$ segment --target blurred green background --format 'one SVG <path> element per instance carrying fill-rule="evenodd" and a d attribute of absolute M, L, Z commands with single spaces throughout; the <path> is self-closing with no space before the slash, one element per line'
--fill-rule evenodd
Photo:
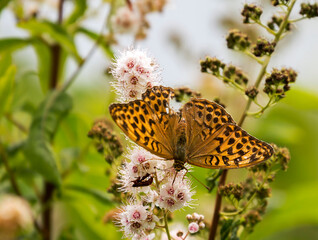
<path fill-rule="evenodd" d="M 316 43 L 318 39 L 317 33 L 312 33 L 313 26 L 317 30 L 318 23 L 316 19 L 309 22 L 304 21 L 281 43 L 270 67 L 292 66 L 300 73 L 297 81 L 285 98 L 258 119 L 248 118 L 242 127 L 257 137 L 281 147 L 287 147 L 291 154 L 291 161 L 287 172 L 281 172 L 272 186 L 272 195 L 268 209 L 262 221 L 256 227 L 249 239 L 275 240 L 280 239 L 318 239 L 318 98 L 316 66 L 318 52 Z M 54 196 L 53 219 L 53 239 L 120 239 L 121 235 L 111 222 L 105 223 L 108 212 L 116 207 L 111 200 L 111 195 L 105 192 L 110 185 L 109 166 L 97 152 L 87 134 L 95 120 L 105 116 L 109 118 L 108 105 L 116 99 L 110 87 L 111 78 L 105 71 L 110 63 L 110 55 L 105 55 L 102 48 L 98 48 L 95 55 L 86 65 L 68 92 L 72 98 L 73 108 L 59 126 L 52 146 L 59 171 L 63 176 L 62 186 Z M 243 5 L 242 1 L 201 1 L 171 1 L 162 14 L 156 13 L 149 17 L 151 27 L 145 40 L 138 42 L 140 46 L 148 48 L 149 52 L 156 58 L 163 69 L 163 84 L 171 87 L 188 86 L 202 93 L 204 98 L 211 99 L 219 96 L 226 105 L 228 110 L 237 122 L 246 99 L 229 88 L 223 86 L 218 80 L 200 73 L 199 59 L 207 55 L 216 55 L 228 62 L 238 63 L 253 77 L 259 69 L 247 59 L 226 49 L 224 36 L 229 28 L 241 27 L 255 35 L 265 34 L 241 25 L 239 14 Z M 48 92 L 44 91 L 36 71 L 41 71 L 39 61 L 45 61 L 45 57 L 39 60 L 32 47 L 23 45 L 10 49 L 10 43 L 1 40 L 10 37 L 27 37 L 29 33 L 16 27 L 12 10 L 8 7 L 0 12 L 0 77 L 5 75 L 10 66 L 15 72 L 12 91 L 4 89 L 0 78 L 1 94 L 11 93 L 7 106 L 2 106 L 0 122 L 0 140 L 7 152 L 9 161 L 23 195 L 31 204 L 35 213 L 39 213 L 40 209 L 37 193 L 43 190 L 43 180 L 41 175 L 33 169 L 21 149 L 28 136 L 8 120 L 8 116 L 15 119 L 28 129 L 40 103 L 46 98 Z M 196 186 L 198 205 L 194 210 L 179 211 L 176 215 L 177 220 L 184 222 L 184 216 L 189 212 L 195 211 L 206 215 L 206 219 L 211 219 L 214 203 L 212 199 L 215 194 L 208 194 L 202 186 Z M 93 42 L 89 39 L 82 36 L 76 36 L 73 40 L 79 55 L 85 56 Z M 12 192 L 3 164 L 0 161 L 0 195 Z M 75 70 L 76 61 L 68 57 L 60 84 Z M 105 11 L 103 11 L 86 23 L 86 27 L 97 32 L 100 27 L 101 16 Z M 114 52 L 132 44 L 130 37 L 118 37 L 118 44 L 112 46 Z M 237 182 L 246 175 L 246 170 L 231 170 L 228 181 Z M 194 175 L 203 181 L 208 170 L 195 167 Z M 266 1 L 260 1 L 269 12 L 273 10 Z M 299 53 L 299 46 L 304 46 L 305 50 Z M 106 13 L 109 4 L 105 2 Z M 123 141 L 125 136 L 120 135 Z"/>

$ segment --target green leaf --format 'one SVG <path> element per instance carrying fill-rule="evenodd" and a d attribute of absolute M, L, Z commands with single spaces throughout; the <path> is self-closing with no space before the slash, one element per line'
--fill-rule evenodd
<path fill-rule="evenodd" d="M 89 208 L 83 203 L 74 201 L 75 202 L 65 202 L 64 200 L 62 212 L 66 219 L 62 219 L 66 222 L 62 225 L 66 225 L 70 224 L 75 227 L 76 231 L 75 232 L 75 239 L 82 240 L 88 240 L 95 239 L 93 240 L 112 239 L 117 239 L 115 238 L 107 238 L 107 235 L 113 234 L 108 231 L 104 232 L 107 234 L 102 234 L 101 227 L 99 221 L 97 222 Z M 86 210 L 83 209 L 83 204 L 86 208 Z"/>
<path fill-rule="evenodd" d="M 14 51 L 27 46 L 30 42 L 30 39 L 14 38 L 6 38 L 4 39 L 0 39 L 0 53 L 5 52 L 9 52 Z"/>
<path fill-rule="evenodd" d="M 42 102 L 34 115 L 28 139 L 25 148 L 25 156 L 31 164 L 32 168 L 38 172 L 48 181 L 58 185 L 60 184 L 60 175 L 58 171 L 54 153 L 50 144 L 54 136 L 60 122 L 68 113 L 72 107 L 72 99 L 67 94 L 54 91 Z"/>
<path fill-rule="evenodd" d="M 66 24 L 68 25 L 73 23 L 84 14 L 87 8 L 87 5 L 86 0 L 75 0 L 74 3 L 74 9 L 72 13 L 68 19 L 66 20 Z"/>
<path fill-rule="evenodd" d="M 251 235 L 249 239 L 266 239 L 268 237 L 285 230 L 294 228 L 298 226 L 313 225 L 318 226 L 318 207 L 317 202 L 318 196 L 317 185 L 318 187 L 318 182 L 313 182 L 310 184 L 302 184 L 298 186 L 295 186 L 285 193 L 286 195 L 279 196 L 270 200 L 270 204 L 274 205 L 274 210 L 273 208 L 265 215 L 263 220 L 255 227 L 255 231 Z M 274 192 L 273 196 L 277 195 L 279 192 Z"/>
<path fill-rule="evenodd" d="M 0 76 L 0 117 L 6 111 L 7 111 L 11 103 L 13 98 L 15 77 L 16 71 L 16 67 L 13 65 L 11 65 L 7 70 L 3 76 Z"/>
<path fill-rule="evenodd" d="M 11 0 L 1 0 L 0 3 L 0 13 L 2 11 Z"/>
<path fill-rule="evenodd" d="M 0 76 L 3 76 L 12 63 L 12 57 L 10 53 L 8 52 L 3 52 L 5 53 L 0 53 Z"/>
<path fill-rule="evenodd" d="M 81 58 L 78 53 L 73 39 L 66 31 L 62 26 L 46 21 L 38 21 L 35 19 L 31 19 L 31 20 L 24 22 L 19 22 L 18 26 L 27 30 L 33 35 L 36 36 L 40 36 L 44 38 L 48 36 L 59 44 L 66 51 L 72 55 L 79 61 L 81 61 Z"/>
<path fill-rule="evenodd" d="M 47 93 L 50 79 L 51 71 L 51 54 L 50 50 L 46 44 L 45 44 L 41 41 L 34 40 L 32 43 L 37 55 L 38 75 L 40 83 L 43 93 Z"/>
<path fill-rule="evenodd" d="M 114 59 L 115 57 L 113 52 L 110 46 L 105 40 L 104 38 L 101 38 L 99 42 L 99 46 L 103 49 L 105 53 L 110 59 Z M 96 33 L 85 28 L 81 27 L 77 29 L 78 34 L 79 33 L 81 33 L 85 35 L 91 39 L 95 41 L 97 41 L 99 37 L 100 36 Z"/>
<path fill-rule="evenodd" d="M 87 194 L 93 197 L 97 200 L 101 202 L 103 204 L 107 205 L 111 205 L 113 204 L 111 199 L 107 196 L 107 194 L 97 189 L 93 189 L 77 185 L 69 184 L 64 186 L 66 187 L 65 188 L 69 190 L 73 190 L 84 194 Z"/>

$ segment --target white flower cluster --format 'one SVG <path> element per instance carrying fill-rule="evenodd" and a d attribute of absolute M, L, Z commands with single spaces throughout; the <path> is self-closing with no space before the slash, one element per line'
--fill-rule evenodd
<path fill-rule="evenodd" d="M 136 33 L 140 27 L 141 23 L 141 16 L 139 12 L 127 6 L 125 6 L 118 9 L 117 10 L 115 15 L 113 15 L 111 19 L 112 25 L 114 29 L 117 33 Z"/>
<path fill-rule="evenodd" d="M 130 49 L 121 53 L 116 59 L 111 70 L 112 74 L 116 80 L 112 83 L 118 95 L 120 101 L 128 101 L 136 99 L 140 99 L 142 94 L 146 91 L 146 89 L 160 84 L 160 74 L 158 66 L 153 59 L 148 56 L 146 52 L 138 49 Z"/>
<path fill-rule="evenodd" d="M 185 175 L 185 169 L 177 173 L 173 167 L 173 162 L 161 159 L 140 147 L 136 147 L 125 157 L 131 160 L 125 163 L 119 173 L 119 181 L 121 185 L 121 190 L 132 195 L 133 199 L 142 199 L 139 203 L 135 201 L 124 207 L 122 212 L 119 216 L 119 221 L 126 236 L 132 236 L 139 240 L 143 236 L 147 236 L 155 226 L 155 222 L 162 220 L 162 214 L 158 217 L 151 212 L 157 207 L 163 211 L 168 211 L 172 212 L 189 205 L 192 200 L 193 193 L 190 182 Z M 151 219 L 152 225 L 145 221 Z M 148 235 L 148 239 L 151 239 L 152 235 Z"/>
<path fill-rule="evenodd" d="M 160 189 L 157 205 L 161 208 L 167 209 L 172 212 L 185 206 L 188 206 L 188 203 L 192 200 L 192 196 L 193 194 L 190 188 L 190 184 L 189 180 L 185 177 L 182 176 L 184 175 L 179 174 L 176 178 L 174 182 L 171 178 L 164 184 L 162 186 Z"/>
<path fill-rule="evenodd" d="M 137 0 L 130 2 L 130 4 L 118 8 L 115 13 L 111 18 L 112 28 L 115 33 L 125 34 L 126 33 L 130 34 L 134 34 L 136 38 L 144 38 L 146 35 L 146 29 L 149 28 L 149 24 L 146 20 L 146 14 L 153 12 L 161 12 L 167 1 L 165 0 Z"/>
<path fill-rule="evenodd" d="M 143 237 L 145 240 L 147 236 L 144 232 L 150 231 L 154 229 L 156 225 L 156 223 L 159 220 L 157 216 L 152 213 L 152 212 L 147 210 L 149 206 L 144 206 L 141 204 L 134 203 L 130 203 L 130 204 L 124 207 L 122 212 L 118 215 L 118 222 L 121 225 L 126 237 L 131 237 L 134 239 L 140 239 Z M 148 239 L 152 239 L 148 235 Z"/>

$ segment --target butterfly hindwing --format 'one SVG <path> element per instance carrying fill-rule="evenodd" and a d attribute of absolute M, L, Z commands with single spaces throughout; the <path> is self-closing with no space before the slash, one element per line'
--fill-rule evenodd
<path fill-rule="evenodd" d="M 210 144 L 208 139 L 215 134 L 215 132 L 219 129 L 224 125 L 228 123 L 235 123 L 232 117 L 228 114 L 224 108 L 216 103 L 203 99 L 193 99 L 185 104 L 182 110 L 182 114 L 185 119 L 187 127 L 186 133 L 188 137 L 188 143 L 187 141 L 188 148 L 188 152 L 193 155 L 200 153 L 201 149 Z"/>
<path fill-rule="evenodd" d="M 109 106 L 110 113 L 113 119 L 116 123 L 123 131 L 129 138 L 139 145 L 152 153 L 164 158 L 171 159 L 172 157 L 172 147 L 167 140 L 166 136 L 162 133 L 162 129 L 158 123 L 159 121 L 158 117 L 145 101 L 141 100 L 136 100 L 128 103 L 118 104 L 113 104 Z"/>
<path fill-rule="evenodd" d="M 209 145 L 202 149 L 199 154 L 190 156 L 188 162 L 193 165 L 208 168 L 235 168 L 248 167 L 259 163 L 269 158 L 273 153 L 273 148 L 268 144 L 252 136 L 235 124 L 225 124 L 209 139 L 207 139 Z"/>

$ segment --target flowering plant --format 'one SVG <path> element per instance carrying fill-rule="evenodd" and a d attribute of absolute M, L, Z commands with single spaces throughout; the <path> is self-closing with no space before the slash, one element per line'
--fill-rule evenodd
<path fill-rule="evenodd" d="M 313 19 L 312 24 L 318 15 L 316 3 L 298 3 L 294 0 L 271 1 L 271 6 L 266 5 L 262 8 L 256 4 L 245 4 L 241 13 L 243 23 L 256 26 L 264 32 L 257 34 L 253 27 L 236 29 L 237 21 L 226 37 L 226 47 L 245 56 L 258 66 L 253 72 L 213 56 L 204 58 L 193 67 L 202 77 L 196 86 L 202 93 L 187 87 L 176 87 L 163 78 L 162 69 L 152 56 L 156 51 L 133 47 L 154 34 L 150 30 L 156 28 L 156 17 L 165 19 L 167 0 L 119 0 L 113 1 L 89 0 L 0 0 L 0 239 L 70 240 L 75 239 L 118 239 L 122 238 L 147 240 L 225 239 L 264 238 L 279 231 L 287 239 L 296 232 L 288 231 L 294 227 L 305 238 L 316 238 L 307 234 L 316 234 L 317 214 L 316 167 L 316 152 L 317 128 L 315 124 L 318 101 L 314 95 L 296 89 L 296 79 L 301 77 L 301 71 L 297 72 L 288 66 L 271 66 L 273 57 L 294 31 L 298 23 L 305 19 Z M 246 170 L 207 170 L 185 165 L 185 169 L 178 169 L 172 159 L 164 159 L 134 144 L 118 131 L 105 109 L 113 102 L 127 103 L 140 100 L 143 93 L 160 85 L 174 86 L 174 110 L 191 98 L 211 98 L 210 93 L 216 89 L 221 98 L 212 98 L 234 115 L 240 111 L 241 105 L 245 105 L 238 122 L 239 128 L 250 117 L 257 117 L 260 129 L 256 135 L 273 142 L 273 156 L 262 164 L 254 166 Z M 194 48 L 186 46 L 187 58 L 195 59 Z M 293 160 L 287 174 L 279 174 L 281 170 L 286 171 L 289 165 L 290 155 L 286 144 L 292 152 Z M 266 11 L 271 9 L 275 12 L 265 24 Z M 173 38 L 182 52 L 182 39 Z M 222 90 L 223 84 L 235 90 Z M 308 53 L 302 60 L 309 64 Z M 301 17 L 295 18 L 297 6 Z M 187 14 L 186 19 L 193 19 L 193 14 Z M 161 50 L 168 56 L 168 47 Z M 220 85 L 215 84 L 216 78 L 220 80 Z M 94 63 L 94 53 L 99 53 Z M 185 1 L 180 6 L 188 6 Z M 214 88 L 209 87 L 212 81 Z"/>

